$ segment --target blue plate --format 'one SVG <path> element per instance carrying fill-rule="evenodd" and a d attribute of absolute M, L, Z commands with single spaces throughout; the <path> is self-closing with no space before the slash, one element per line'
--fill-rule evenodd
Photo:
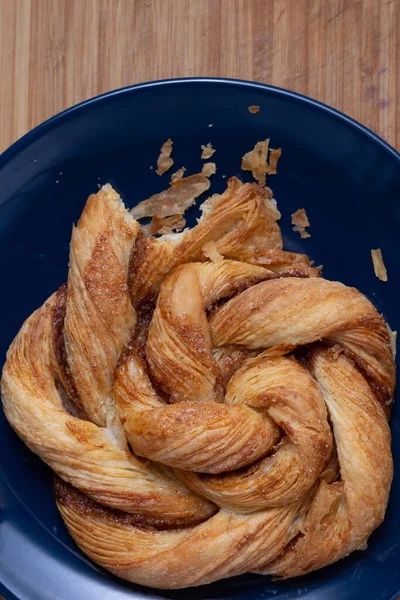
<path fill-rule="evenodd" d="M 374 134 L 347 117 L 323 105 L 290 92 L 258 84 L 228 80 L 194 79 L 150 83 L 123 89 L 95 98 L 56 116 L 26 135 L 0 156 L 0 250 L 1 296 L 0 363 L 24 319 L 66 280 L 71 226 L 78 218 L 89 194 L 97 190 L 97 184 L 111 182 L 130 206 L 168 186 L 169 175 L 160 178 L 149 167 L 155 164 L 161 143 L 170 137 L 174 140 L 175 167 L 185 166 L 191 174 L 201 169 L 200 144 L 213 143 L 218 170 L 213 179 L 213 191 L 221 192 L 229 175 L 244 176 L 240 169 L 241 156 L 260 140 L 271 136 L 272 146 L 284 149 L 277 176 L 269 180 L 283 216 L 281 223 L 286 249 L 309 254 L 318 264 L 324 264 L 324 276 L 357 287 L 373 301 L 394 329 L 400 329 L 399 297 L 400 215 L 400 155 Z M 51 472 L 17 437 L 0 413 L 1 466 L 0 471 L 0 590 L 8 599 L 37 600 L 164 598 L 183 600 L 296 598 L 393 599 L 400 593 L 400 476 L 397 468 L 385 523 L 370 538 L 368 549 L 313 574 L 293 581 L 273 582 L 267 577 L 248 575 L 189 590 L 161 592 L 126 583 L 101 570 L 84 557 L 69 536 L 54 504 Z M 291 230 L 290 215 L 301 206 L 307 209 L 312 237 L 305 240 Z M 390 280 L 386 284 L 375 279 L 369 250 L 381 247 Z M 400 451 L 400 413 L 396 404 L 392 415 L 393 449 L 396 467 Z M 248 112 L 248 105 L 261 105 L 257 115 Z"/>

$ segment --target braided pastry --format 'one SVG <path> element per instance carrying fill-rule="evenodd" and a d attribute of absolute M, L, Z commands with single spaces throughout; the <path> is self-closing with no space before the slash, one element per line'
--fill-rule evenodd
<path fill-rule="evenodd" d="M 7 419 L 24 442 L 54 470 L 56 502 L 68 529 L 80 548 L 93 560 L 126 580 L 158 588 L 178 588 L 203 584 L 249 571 L 285 577 L 299 576 L 333 562 L 362 546 L 384 517 L 393 475 L 387 418 L 395 384 L 395 370 L 386 323 L 373 306 L 358 290 L 321 278 L 306 256 L 284 252 L 274 209 L 252 186 L 232 178 L 225 193 L 207 200 L 197 226 L 178 235 L 150 238 L 130 215 L 110 185 L 90 197 L 72 235 L 68 281 L 28 318 L 10 347 L 2 377 L 2 400 Z M 219 259 L 209 262 L 202 248 L 212 243 Z"/>

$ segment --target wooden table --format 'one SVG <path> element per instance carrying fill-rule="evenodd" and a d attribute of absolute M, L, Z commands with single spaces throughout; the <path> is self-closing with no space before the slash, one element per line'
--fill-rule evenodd
<path fill-rule="evenodd" d="M 119 87 L 152 79 L 188 76 L 223 76 L 267 82 L 303 93 L 338 108 L 371 128 L 400 150 L 400 0 L 0 0 L 0 152 L 34 126 L 63 109 L 94 95 Z"/>
<path fill-rule="evenodd" d="M 371 128 L 400 150 L 400 0 L 0 0 L 0 151 L 36 125 L 63 109 L 94 95 L 123 86 L 153 79 L 189 76 L 216 76 L 240 78 L 270 83 L 303 93 L 338 108 Z"/>

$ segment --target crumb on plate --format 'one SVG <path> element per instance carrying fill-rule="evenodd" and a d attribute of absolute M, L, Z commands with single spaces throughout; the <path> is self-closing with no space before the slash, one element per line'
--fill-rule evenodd
<path fill-rule="evenodd" d="M 157 160 L 157 166 L 156 173 L 160 176 L 170 169 L 174 163 L 173 159 L 171 157 L 173 142 L 170 138 L 167 141 L 163 143 L 160 150 L 160 154 Z"/>
<path fill-rule="evenodd" d="M 216 164 L 212 162 L 207 162 L 209 163 L 205 163 L 202 168 L 202 175 L 209 177 L 215 174 L 216 172 Z"/>
<path fill-rule="evenodd" d="M 171 184 L 181 179 L 186 171 L 186 167 L 182 167 L 179 169 L 171 175 Z"/>
<path fill-rule="evenodd" d="M 279 147 L 278 149 L 271 149 L 270 153 L 269 162 L 269 170 L 267 174 L 272 175 L 277 173 L 277 165 L 280 157 L 282 153 L 282 151 Z"/>
<path fill-rule="evenodd" d="M 270 141 L 268 137 L 266 140 L 257 142 L 254 148 L 243 156 L 241 166 L 242 170 L 246 170 L 251 171 L 253 176 L 257 181 L 259 185 L 264 186 L 266 185 L 266 175 L 276 174 L 278 161 L 281 154 L 281 149 L 271 149 L 268 162 L 269 144 Z"/>
<path fill-rule="evenodd" d="M 156 214 L 160 217 L 166 217 L 174 215 L 182 215 L 186 209 L 193 205 L 197 197 L 210 188 L 210 183 L 209 178 L 202 174 L 197 174 L 171 182 L 170 187 L 166 190 L 154 195 L 143 201 L 131 209 L 131 215 L 136 219 L 151 217 Z"/>
<path fill-rule="evenodd" d="M 210 159 L 213 154 L 214 154 L 216 150 L 213 148 L 211 143 L 206 144 L 208 145 L 201 145 L 202 152 L 201 157 L 204 160 Z"/>
<path fill-rule="evenodd" d="M 293 231 L 299 232 L 302 238 L 308 238 L 312 236 L 304 229 L 310 225 L 305 209 L 301 208 L 291 215 L 291 220 L 293 227 Z"/>
<path fill-rule="evenodd" d="M 384 265 L 382 253 L 380 248 L 376 249 L 371 249 L 371 253 L 373 264 L 375 274 L 378 279 L 384 282 L 388 281 L 387 273 L 385 265 Z"/>
<path fill-rule="evenodd" d="M 260 110 L 260 106 L 258 105 L 252 105 L 248 106 L 248 111 L 252 114 L 257 114 Z"/>

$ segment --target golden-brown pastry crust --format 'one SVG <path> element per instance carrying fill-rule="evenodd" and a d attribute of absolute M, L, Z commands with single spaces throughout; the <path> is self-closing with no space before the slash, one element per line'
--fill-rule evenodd
<path fill-rule="evenodd" d="M 211 197 L 203 206 L 203 215 L 194 229 L 156 239 L 148 236 L 125 208 L 110 185 L 90 197 L 72 237 L 68 283 L 27 319 L 8 351 L 1 384 L 4 412 L 15 431 L 56 473 L 55 489 L 57 504 L 68 529 L 80 548 L 99 564 L 125 579 L 153 587 L 176 588 L 197 585 L 250 571 L 288 577 L 302 575 L 330 563 L 361 547 L 384 518 L 393 472 L 387 415 L 394 393 L 395 369 L 387 326 L 372 304 L 358 290 L 324 279 L 305 256 L 283 251 L 277 211 L 254 187 L 232 178 L 224 195 Z"/>

